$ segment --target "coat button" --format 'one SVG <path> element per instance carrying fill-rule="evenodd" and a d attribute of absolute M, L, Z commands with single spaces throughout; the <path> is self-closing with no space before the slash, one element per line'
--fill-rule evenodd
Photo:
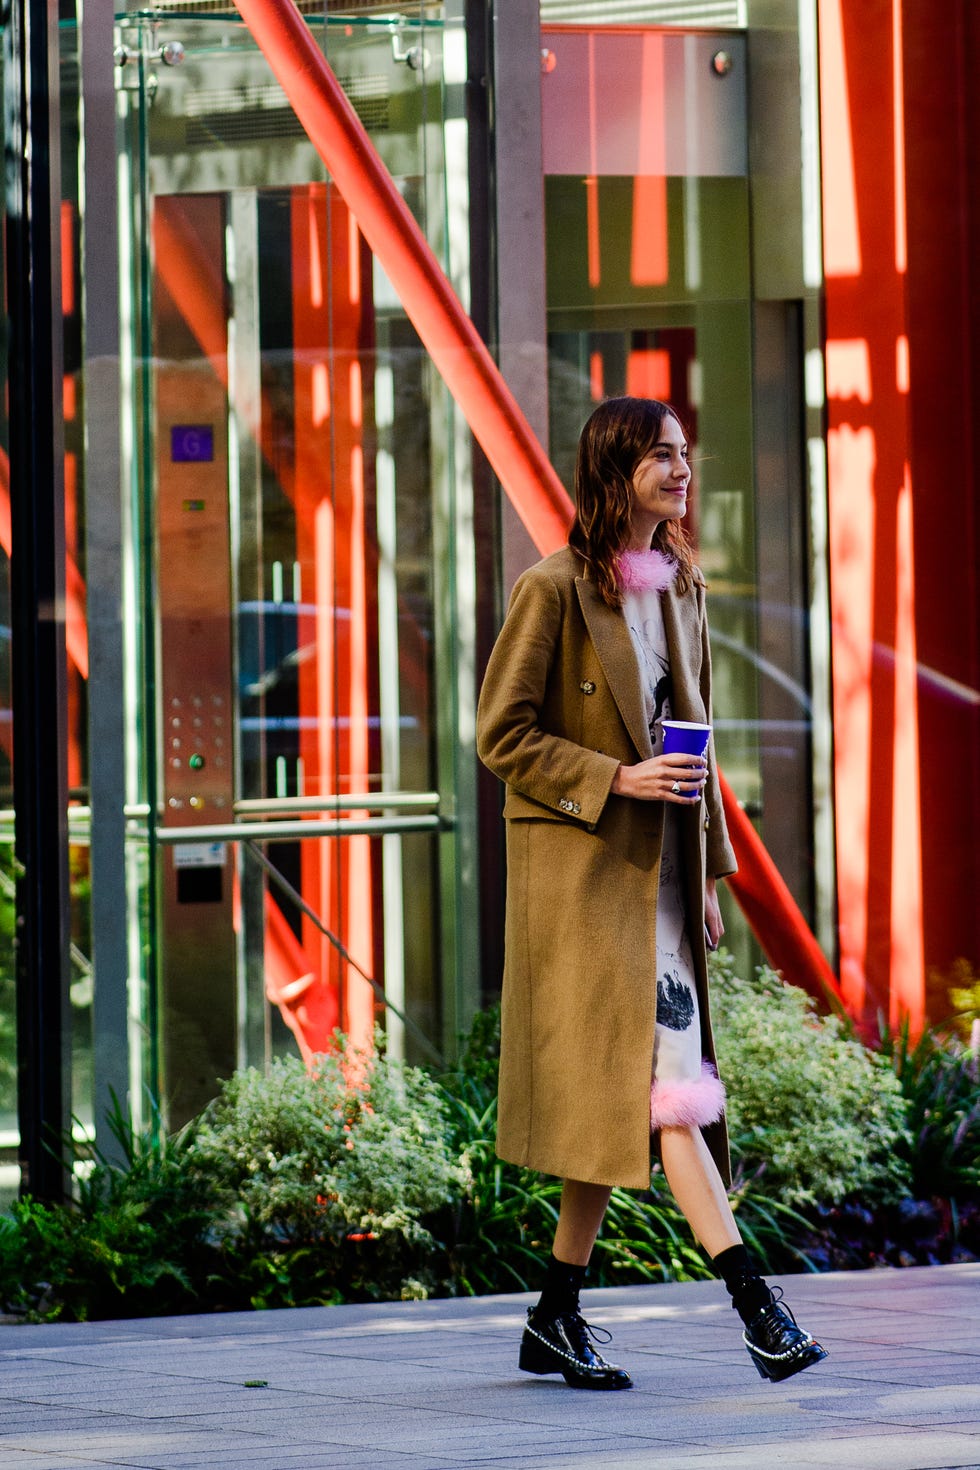
<path fill-rule="evenodd" d="M 580 683 L 580 689 L 584 694 L 589 695 L 595 694 L 596 686 L 594 682 L 590 680 L 585 680 Z"/>
<path fill-rule="evenodd" d="M 706 816 L 704 820 L 704 830 L 708 830 L 710 827 L 710 817 Z"/>

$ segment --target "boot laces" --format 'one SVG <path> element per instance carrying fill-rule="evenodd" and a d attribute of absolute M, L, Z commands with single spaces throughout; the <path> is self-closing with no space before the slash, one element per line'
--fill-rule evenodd
<path fill-rule="evenodd" d="M 584 1348 L 589 1346 L 588 1339 L 600 1346 L 608 1344 L 612 1339 L 612 1334 L 604 1328 L 588 1323 L 579 1311 L 567 1318 L 570 1339 L 574 1337 L 579 1345 Z"/>
<path fill-rule="evenodd" d="M 796 1328 L 800 1330 L 794 1314 L 784 1299 L 784 1292 L 782 1287 L 778 1285 L 769 1289 L 772 1299 L 769 1305 L 763 1309 L 765 1314 L 774 1313 L 788 1318 Z"/>

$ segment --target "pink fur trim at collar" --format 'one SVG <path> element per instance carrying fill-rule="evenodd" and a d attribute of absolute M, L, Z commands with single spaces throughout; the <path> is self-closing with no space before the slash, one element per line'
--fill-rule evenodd
<path fill-rule="evenodd" d="M 617 556 L 617 572 L 620 585 L 624 591 L 654 590 L 662 593 L 671 585 L 677 573 L 678 563 L 657 549 L 646 550 L 624 551 Z"/>

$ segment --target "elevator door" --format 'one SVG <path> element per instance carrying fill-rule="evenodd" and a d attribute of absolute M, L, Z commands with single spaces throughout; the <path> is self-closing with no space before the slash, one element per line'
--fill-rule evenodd
<path fill-rule="evenodd" d="M 453 605 L 460 548 L 453 496 L 468 477 L 457 461 L 451 410 L 387 281 L 242 24 L 230 20 L 124 27 L 121 83 L 132 190 L 134 473 L 136 488 L 134 698 L 140 709 L 149 870 L 145 924 L 160 1091 L 176 1124 L 213 1097 L 217 1078 L 288 1048 L 308 1057 L 331 1046 L 337 1027 L 366 1047 L 380 1023 L 393 1053 L 435 1059 L 457 1030 L 460 916 L 470 899 L 451 821 L 468 756 L 460 746 Z M 321 25 L 317 33 L 340 80 L 437 251 L 444 255 L 448 209 L 465 214 L 465 183 L 447 162 L 447 68 L 454 50 L 443 26 L 391 17 Z"/>

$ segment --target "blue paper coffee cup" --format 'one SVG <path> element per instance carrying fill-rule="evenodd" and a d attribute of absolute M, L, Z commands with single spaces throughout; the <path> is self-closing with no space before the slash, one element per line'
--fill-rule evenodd
<path fill-rule="evenodd" d="M 662 723 L 663 733 L 663 754 L 681 753 L 705 758 L 711 732 L 711 725 L 668 719 L 664 719 Z"/>

